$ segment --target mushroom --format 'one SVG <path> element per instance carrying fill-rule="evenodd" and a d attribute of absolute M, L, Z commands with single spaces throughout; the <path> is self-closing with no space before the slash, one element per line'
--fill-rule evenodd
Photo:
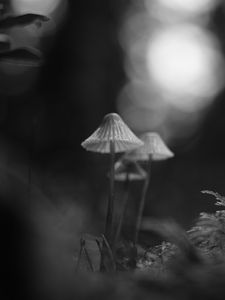
<path fill-rule="evenodd" d="M 128 160 L 125 157 L 127 156 L 122 156 L 122 158 L 116 162 L 114 167 L 115 171 L 115 179 L 116 181 L 120 181 L 125 183 L 125 194 L 121 208 L 121 213 L 119 218 L 119 222 L 117 226 L 114 243 L 116 245 L 117 242 L 119 238 L 123 222 L 128 200 L 128 187 L 129 181 L 143 180 L 146 176 L 146 172 L 136 161 L 132 161 Z"/>
<path fill-rule="evenodd" d="M 81 144 L 86 150 L 103 153 L 110 153 L 111 158 L 110 179 L 110 189 L 108 205 L 106 221 L 105 235 L 110 244 L 112 240 L 113 214 L 114 212 L 114 167 L 115 153 L 128 151 L 134 149 L 143 145 L 143 142 L 137 137 L 135 135 L 124 122 L 118 114 L 114 113 L 106 114 L 101 124 L 93 134 Z"/>
<path fill-rule="evenodd" d="M 135 229 L 134 240 L 134 244 L 136 244 L 138 240 L 138 236 L 140 228 L 146 196 L 150 180 L 151 172 L 151 165 L 152 161 L 156 161 L 168 159 L 173 157 L 174 153 L 168 148 L 161 138 L 158 133 L 152 132 L 146 132 L 139 137 L 144 143 L 144 145 L 133 151 L 129 151 L 126 155 L 126 160 L 137 161 L 147 161 L 147 176 L 146 176 L 142 192 L 141 200 L 139 206 L 136 224 Z"/>
<path fill-rule="evenodd" d="M 125 181 L 142 180 L 146 177 L 146 171 L 141 167 L 137 161 L 130 161 L 125 158 L 125 156 L 124 155 L 121 159 L 116 162 L 114 167 L 115 171 L 115 180 L 118 181 Z"/>

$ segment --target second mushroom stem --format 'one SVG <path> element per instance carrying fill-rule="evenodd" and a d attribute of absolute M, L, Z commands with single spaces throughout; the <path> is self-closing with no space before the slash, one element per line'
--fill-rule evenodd
<path fill-rule="evenodd" d="M 144 184 L 142 192 L 140 204 L 139 205 L 137 219 L 135 228 L 134 241 L 134 245 L 136 245 L 138 241 L 138 237 L 140 229 L 142 217 L 143 216 L 143 212 L 145 204 L 146 197 L 150 180 L 151 174 L 151 173 L 152 155 L 149 155 L 149 158 L 147 164 L 147 173 Z"/>
<path fill-rule="evenodd" d="M 114 171 L 115 153 L 115 148 L 114 141 L 110 141 L 110 155 L 111 159 L 110 166 L 110 187 L 108 205 L 107 211 L 106 226 L 105 235 L 111 247 L 111 244 L 113 239 L 112 234 L 113 236 L 113 223 L 114 205 L 114 177 L 115 169 Z"/>
<path fill-rule="evenodd" d="M 114 245 L 115 247 L 118 241 L 120 236 L 123 223 L 126 210 L 128 200 L 129 192 L 128 190 L 129 186 L 129 173 L 127 173 L 126 176 L 125 185 L 124 187 L 125 193 L 121 209 L 121 216 L 120 214 L 118 225 L 116 231 L 114 242 Z"/>

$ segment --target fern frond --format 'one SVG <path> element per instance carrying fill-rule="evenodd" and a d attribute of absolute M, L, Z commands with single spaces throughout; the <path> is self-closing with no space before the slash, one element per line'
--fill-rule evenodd
<path fill-rule="evenodd" d="M 210 250 L 217 248 L 221 250 L 225 249 L 225 211 L 223 210 L 221 211 L 217 211 L 216 213 L 212 214 L 205 213 L 201 213 L 199 218 L 195 225 L 192 229 L 187 232 L 190 240 L 191 240 L 193 244 L 201 248 L 201 249 Z"/>
<path fill-rule="evenodd" d="M 200 257 L 198 252 L 189 239 L 187 234 L 177 223 L 172 220 L 170 220 L 158 221 L 152 218 L 151 219 L 149 218 L 150 219 L 145 219 L 145 222 L 143 222 L 142 229 L 154 232 L 171 243 L 176 245 L 190 262 L 199 262 L 201 261 L 201 257 Z"/>
<path fill-rule="evenodd" d="M 212 191 L 206 190 L 202 190 L 204 191 L 200 191 L 202 192 L 200 193 L 207 194 L 211 195 L 215 197 L 217 201 L 215 204 L 215 205 L 220 206 L 225 206 L 225 197 L 220 195 L 219 193 Z"/>

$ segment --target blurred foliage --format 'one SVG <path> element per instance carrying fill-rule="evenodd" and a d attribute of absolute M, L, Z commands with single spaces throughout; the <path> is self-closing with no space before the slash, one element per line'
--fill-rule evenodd
<path fill-rule="evenodd" d="M 128 250 L 132 246 L 127 242 L 118 248 L 120 254 L 117 258 L 117 272 L 109 273 L 108 276 L 95 273 L 95 284 L 90 286 L 90 292 L 93 291 L 93 286 L 99 298 L 110 299 L 116 299 L 122 297 L 126 299 L 187 299 L 224 299 L 225 295 L 225 240 L 224 236 L 225 232 L 225 209 L 211 214 L 205 213 L 201 213 L 197 221 L 195 226 L 186 232 L 177 224 L 173 221 L 159 221 L 155 219 L 148 219 L 143 223 L 145 230 L 156 233 L 166 240 L 160 244 L 149 248 L 143 249 L 140 245 L 137 247 L 136 266 L 123 268 L 125 260 L 130 260 L 133 256 L 133 252 Z M 213 195 L 217 200 L 216 205 L 225 206 L 224 197 L 216 193 L 209 191 L 202 192 Z M 88 282 L 93 280 L 92 275 L 88 272 L 83 275 Z M 102 291 L 107 289 L 115 292 L 107 294 Z M 121 271 L 133 271 L 131 272 L 119 272 Z M 132 286 L 132 294 L 129 287 Z M 82 299 L 84 291 L 81 291 Z M 86 296 L 87 300 L 90 296 Z"/>
<path fill-rule="evenodd" d="M 4 61 L 16 64 L 19 64 L 29 66 L 39 66 L 42 60 L 42 56 L 40 51 L 36 49 L 26 47 L 26 48 L 11 49 L 11 41 L 10 37 L 5 34 L 0 33 L 0 61 Z M 0 31 L 5 30 L 11 29 L 13 27 L 21 26 L 25 26 L 33 23 L 40 27 L 42 22 L 46 22 L 50 19 L 48 17 L 37 14 L 26 14 L 18 16 L 4 16 L 0 20 Z"/>
<path fill-rule="evenodd" d="M 0 20 L 0 26 L 1 30 L 4 29 L 9 29 L 15 26 L 24 26 L 34 23 L 38 26 L 41 26 L 41 22 L 45 22 L 49 20 L 49 18 L 48 17 L 37 14 L 32 14 L 30 13 L 28 14 L 16 16 L 10 16 L 4 17 L 1 19 Z"/>

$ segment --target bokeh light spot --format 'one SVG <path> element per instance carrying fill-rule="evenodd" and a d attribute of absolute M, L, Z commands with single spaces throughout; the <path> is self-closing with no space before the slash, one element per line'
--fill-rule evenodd
<path fill-rule="evenodd" d="M 220 1 L 216 0 L 166 0 L 155 0 L 154 4 L 160 6 L 162 10 L 163 9 L 168 9 L 184 15 L 192 15 L 201 14 L 209 11 L 215 7 L 218 3 Z M 146 0 L 145 3 L 148 6 L 146 7 L 151 6 L 152 2 L 153 1 Z"/>
<path fill-rule="evenodd" d="M 221 89 L 223 79 L 221 75 L 223 63 L 223 59 L 216 44 L 216 41 L 206 32 L 196 27 L 188 26 L 175 27 L 164 29 L 160 31 L 156 31 L 155 35 L 151 39 L 146 54 L 148 69 L 150 76 L 155 82 L 158 87 L 166 95 L 166 99 L 173 102 L 181 108 L 187 109 L 191 108 L 195 109 L 204 98 L 211 98 Z"/>

